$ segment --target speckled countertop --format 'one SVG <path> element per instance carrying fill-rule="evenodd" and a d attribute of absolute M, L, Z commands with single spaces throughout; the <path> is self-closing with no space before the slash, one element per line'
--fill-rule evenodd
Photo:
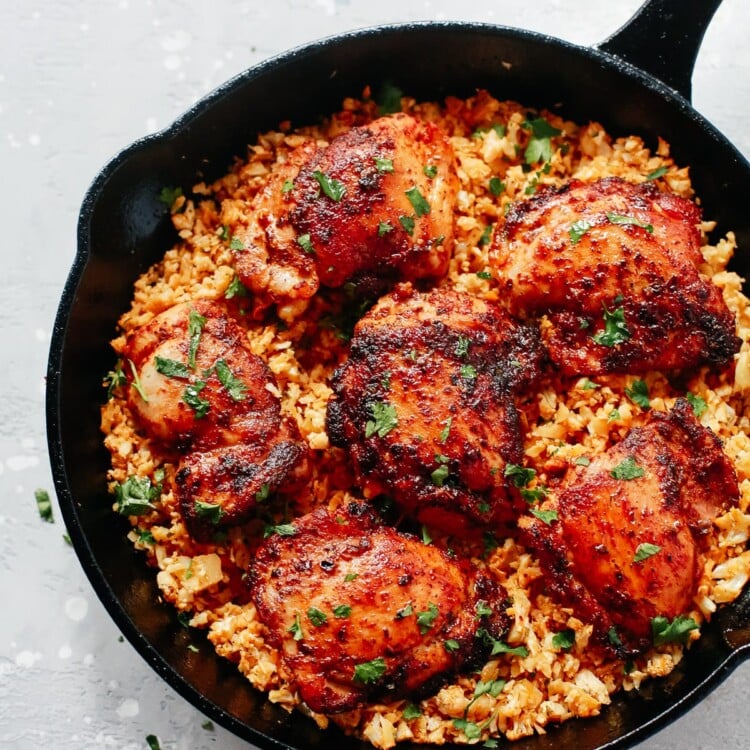
<path fill-rule="evenodd" d="M 164 750 L 250 747 L 203 717 L 155 675 L 120 634 L 97 599 L 67 542 L 54 496 L 55 524 L 41 521 L 33 496 L 37 487 L 52 492 L 44 429 L 44 375 L 51 328 L 62 287 L 74 256 L 77 213 L 87 185 L 105 162 L 133 139 L 163 127 L 220 82 L 267 57 L 295 45 L 344 30 L 384 22 L 429 19 L 489 21 L 536 30 L 587 46 L 601 41 L 630 17 L 640 0 L 536 0 L 524 4 L 507 0 L 439 0 L 410 3 L 394 0 L 280 0 L 254 3 L 247 0 L 184 0 L 180 3 L 151 0 L 29 0 L 0 3 L 0 209 L 3 224 L 0 329 L 2 416 L 0 420 L 0 582 L 3 602 L 0 617 L 0 747 L 16 750 L 57 749 L 146 748 L 146 735 L 157 735 Z M 706 35 L 694 78 L 694 105 L 750 157 L 750 4 L 745 0 L 725 0 Z M 639 749 L 696 748 L 744 749 L 750 745 L 750 664 L 744 664 L 695 709 L 641 745 Z"/>

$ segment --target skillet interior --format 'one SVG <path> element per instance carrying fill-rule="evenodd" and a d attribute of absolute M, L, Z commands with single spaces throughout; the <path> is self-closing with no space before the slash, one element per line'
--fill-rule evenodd
<path fill-rule="evenodd" d="M 57 491 L 70 536 L 95 589 L 121 629 L 158 673 L 206 714 L 263 748 L 365 748 L 364 744 L 317 730 L 312 722 L 267 703 L 232 666 L 217 656 L 201 634 L 181 628 L 172 609 L 159 603 L 155 577 L 125 539 L 125 524 L 112 512 L 104 481 L 108 460 L 98 428 L 102 378 L 114 361 L 108 344 L 119 316 L 128 305 L 134 280 L 172 244 L 176 236 L 158 194 L 165 185 L 180 185 L 187 190 L 198 179 L 214 179 L 225 172 L 233 156 L 243 154 L 258 132 L 276 127 L 283 118 L 302 125 L 338 108 L 344 95 L 358 95 L 364 86 L 390 81 L 420 100 L 469 95 L 482 86 L 501 99 L 515 99 L 530 106 L 558 107 L 565 116 L 580 122 L 597 119 L 613 134 L 639 133 L 654 147 L 658 134 L 670 141 L 676 162 L 690 165 L 694 185 L 703 202 L 706 217 L 718 219 L 718 233 L 735 230 L 740 247 L 750 247 L 750 213 L 744 209 L 744 196 L 750 193 L 750 167 L 732 146 L 685 102 L 653 79 L 614 58 L 539 35 L 491 26 L 464 24 L 417 24 L 357 32 L 295 51 L 248 71 L 211 94 L 167 131 L 134 144 L 103 169 L 85 198 L 79 224 L 79 253 L 64 292 L 53 337 L 48 374 L 48 436 Z M 728 672 L 750 648 L 750 597 L 748 593 L 716 618 L 682 664 L 667 680 L 649 683 L 639 695 L 621 695 L 598 719 L 568 723 L 546 735 L 512 743 L 519 750 L 624 748 L 687 708 Z M 745 276 L 750 272 L 750 254 L 737 258 L 734 268 Z M 197 654 L 186 648 L 191 641 L 200 647 Z"/>

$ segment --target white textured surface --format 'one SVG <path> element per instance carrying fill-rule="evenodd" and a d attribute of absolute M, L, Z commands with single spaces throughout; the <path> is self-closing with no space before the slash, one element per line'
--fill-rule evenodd
<path fill-rule="evenodd" d="M 3 226 L 0 325 L 2 416 L 0 420 L 0 580 L 3 605 L 0 617 L 0 747 L 16 750 L 57 749 L 146 748 L 145 735 L 157 734 L 164 750 L 238 749 L 250 747 L 220 728 L 203 729 L 204 718 L 156 677 L 115 628 L 84 577 L 72 549 L 65 543 L 58 509 L 55 525 L 40 522 L 32 493 L 37 486 L 52 491 L 44 438 L 43 381 L 50 333 L 59 296 L 75 251 L 75 228 L 79 203 L 91 179 L 110 157 L 135 138 L 166 125 L 215 85 L 270 55 L 300 43 L 348 29 L 383 22 L 423 19 L 481 20 L 537 30 L 581 44 L 596 44 L 620 26 L 639 5 L 639 0 L 538 0 L 522 3 L 499 0 L 439 0 L 408 4 L 400 0 L 276 0 L 269 2 L 226 0 L 159 2 L 153 0 L 5 0 L 0 3 L 0 208 Z M 694 79 L 694 104 L 748 156 L 750 152 L 750 52 L 746 36 L 750 21 L 748 0 L 724 0 L 706 36 Z M 743 665 L 689 714 L 641 745 L 639 750 L 682 748 L 738 750 L 750 747 L 750 665 Z"/>

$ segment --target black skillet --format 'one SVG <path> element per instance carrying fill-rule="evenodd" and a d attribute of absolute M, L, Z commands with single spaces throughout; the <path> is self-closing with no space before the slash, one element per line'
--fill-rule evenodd
<path fill-rule="evenodd" d="M 164 185 L 189 187 L 199 179 L 212 179 L 224 174 L 234 155 L 243 155 L 258 132 L 275 128 L 285 118 L 300 126 L 337 109 L 345 96 L 358 96 L 365 85 L 389 81 L 420 100 L 438 100 L 447 95 L 468 96 L 482 86 L 501 99 L 515 99 L 527 105 L 554 107 L 574 121 L 598 120 L 614 135 L 641 134 L 652 147 L 659 135 L 670 141 L 676 162 L 688 166 L 707 217 L 718 220 L 717 235 L 733 229 L 743 250 L 733 267 L 746 277 L 750 272 L 750 211 L 750 165 L 718 131 L 689 106 L 691 74 L 703 33 L 721 0 L 651 0 L 616 34 L 594 49 L 582 48 L 547 36 L 491 25 L 452 23 L 407 24 L 353 32 L 296 49 L 246 71 L 208 95 L 167 130 L 131 145 L 102 169 L 84 198 L 78 228 L 78 253 L 62 296 L 51 345 L 47 395 L 48 440 L 56 489 L 72 542 L 94 588 L 118 626 L 157 673 L 206 715 L 262 748 L 355 750 L 368 747 L 333 730 L 321 733 L 311 721 L 273 705 L 251 687 L 230 664 L 215 656 L 202 633 L 183 628 L 171 608 L 159 603 L 154 574 L 125 539 L 125 524 L 112 512 L 104 481 L 108 460 L 98 429 L 103 377 L 114 361 L 108 345 L 120 314 L 128 307 L 133 281 L 173 243 L 175 235 L 158 193 Z M 621 694 L 597 719 L 570 721 L 544 735 L 513 743 L 515 750 L 585 750 L 628 747 L 681 714 L 704 696 L 750 653 L 750 589 L 737 602 L 721 610 L 673 675 L 647 684 L 639 693 Z"/>

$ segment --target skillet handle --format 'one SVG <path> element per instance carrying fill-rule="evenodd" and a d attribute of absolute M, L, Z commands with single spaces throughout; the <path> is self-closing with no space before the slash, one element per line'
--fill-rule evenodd
<path fill-rule="evenodd" d="M 624 26 L 597 46 L 599 50 L 616 56 L 654 76 L 690 101 L 692 93 L 691 79 L 699 48 L 708 25 L 722 0 L 647 0 Z"/>

